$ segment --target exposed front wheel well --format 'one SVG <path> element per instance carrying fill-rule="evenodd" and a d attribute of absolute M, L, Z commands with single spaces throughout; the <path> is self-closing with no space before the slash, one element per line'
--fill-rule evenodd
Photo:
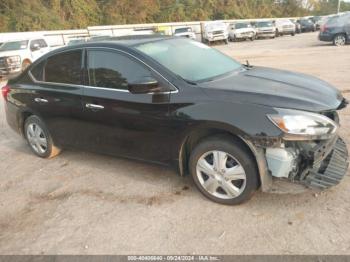
<path fill-rule="evenodd" d="M 207 138 L 215 136 L 220 136 L 227 137 L 238 143 L 248 151 L 256 162 L 256 157 L 250 148 L 239 136 L 225 130 L 215 129 L 214 127 L 209 129 L 204 129 L 193 132 L 187 136 L 180 150 L 179 159 L 179 166 L 181 175 L 188 174 L 188 164 L 190 157 L 190 155 L 194 148 L 202 141 Z M 258 164 L 255 162 L 256 166 Z"/>

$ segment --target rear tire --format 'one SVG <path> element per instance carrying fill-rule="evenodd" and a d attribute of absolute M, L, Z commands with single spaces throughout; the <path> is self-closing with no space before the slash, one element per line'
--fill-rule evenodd
<path fill-rule="evenodd" d="M 228 205 L 238 205 L 250 199 L 259 186 L 259 182 L 258 173 L 255 160 L 247 149 L 237 140 L 232 137 L 223 135 L 206 138 L 195 147 L 191 154 L 189 165 L 190 172 L 196 186 L 203 195 L 215 202 Z"/>
<path fill-rule="evenodd" d="M 36 115 L 32 115 L 25 120 L 24 131 L 25 137 L 33 153 L 42 158 L 51 158 L 57 156 L 62 150 L 56 146 L 53 141 L 50 133 L 43 121 Z"/>
<path fill-rule="evenodd" d="M 333 43 L 336 46 L 344 46 L 346 43 L 346 35 L 344 34 L 338 34 L 334 36 Z"/>

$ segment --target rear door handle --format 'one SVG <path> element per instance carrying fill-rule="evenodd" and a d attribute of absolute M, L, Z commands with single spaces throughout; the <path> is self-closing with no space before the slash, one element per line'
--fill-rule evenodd
<path fill-rule="evenodd" d="M 103 110 L 104 108 L 104 106 L 95 104 L 86 104 L 86 108 L 87 108 L 95 110 Z"/>
<path fill-rule="evenodd" d="M 48 100 L 47 99 L 39 98 L 35 98 L 34 101 L 38 103 L 48 103 Z"/>

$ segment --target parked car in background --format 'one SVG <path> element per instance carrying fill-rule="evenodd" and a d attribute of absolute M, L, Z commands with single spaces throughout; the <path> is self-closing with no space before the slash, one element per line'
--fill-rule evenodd
<path fill-rule="evenodd" d="M 189 38 L 194 40 L 196 39 L 196 35 L 193 31 L 191 27 L 182 27 L 180 28 L 176 28 L 174 32 L 174 36 L 183 37 Z"/>
<path fill-rule="evenodd" d="M 333 42 L 334 45 L 338 46 L 342 46 L 350 42 L 350 13 L 338 16 L 330 17 L 324 25 L 322 25 L 320 31 L 319 36 L 319 40 L 323 41 L 332 42 Z"/>
<path fill-rule="evenodd" d="M 217 21 L 213 21 L 215 22 L 210 22 L 205 24 L 204 26 L 203 41 L 208 44 L 210 45 L 212 42 L 219 41 L 224 41 L 227 45 L 228 43 L 228 36 L 229 38 L 227 27 L 225 23 Z"/>
<path fill-rule="evenodd" d="M 298 22 L 297 19 L 290 19 L 291 22 L 295 25 L 296 29 L 296 33 L 299 34 L 301 33 L 301 26 Z"/>
<path fill-rule="evenodd" d="M 277 19 L 275 22 L 276 31 L 276 35 L 277 37 L 279 36 L 286 35 L 290 35 L 294 36 L 296 32 L 296 25 L 293 23 L 288 19 Z"/>
<path fill-rule="evenodd" d="M 278 191 L 278 181 L 294 184 L 294 188 L 301 187 L 324 189 L 337 185 L 347 173 L 348 161 L 347 147 L 339 135 L 339 122 L 338 111 L 346 107 L 346 101 L 335 87 L 314 77 L 271 68 L 243 65 L 218 51 L 203 44 L 189 39 L 174 37 L 154 37 L 154 38 L 96 42 L 66 47 L 49 53 L 37 61 L 19 77 L 11 80 L 2 88 L 7 122 L 17 132 L 23 135 L 33 153 L 42 158 L 50 158 L 59 154 L 62 148 L 75 148 L 173 166 L 183 175 L 190 174 L 196 186 L 203 195 L 218 203 L 234 205 L 248 200 L 259 187 L 265 192 L 274 192 L 273 188 Z"/>
<path fill-rule="evenodd" d="M 315 32 L 316 30 L 316 25 L 309 19 L 304 19 L 306 18 L 302 19 L 297 20 L 297 21 L 300 25 L 301 29 L 300 28 L 301 32 Z"/>
<path fill-rule="evenodd" d="M 324 18 L 321 16 L 313 16 L 315 17 L 311 17 L 310 19 L 315 25 L 316 26 L 316 30 L 319 30 L 320 28 L 320 21 Z"/>
<path fill-rule="evenodd" d="M 25 70 L 32 63 L 43 55 L 50 51 L 50 48 L 44 38 L 35 38 L 31 39 L 27 39 L 7 42 L 3 43 L 0 47 L 0 77 L 10 77 L 19 73 Z"/>
<path fill-rule="evenodd" d="M 230 41 L 241 40 L 241 39 L 246 40 L 248 39 L 252 41 L 255 39 L 256 35 L 256 31 L 253 27 L 249 22 L 240 22 L 238 23 L 234 23 L 229 25 L 229 39 Z"/>
<path fill-rule="evenodd" d="M 273 23 L 272 21 L 260 21 L 255 23 L 256 34 L 256 38 L 275 38 L 276 34 L 276 28 Z"/>

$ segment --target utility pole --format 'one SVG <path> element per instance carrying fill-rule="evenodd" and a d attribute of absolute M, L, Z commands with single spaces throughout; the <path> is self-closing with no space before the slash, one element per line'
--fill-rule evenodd
<path fill-rule="evenodd" d="M 338 5 L 337 12 L 339 15 L 340 9 L 341 0 L 338 0 Z"/>

